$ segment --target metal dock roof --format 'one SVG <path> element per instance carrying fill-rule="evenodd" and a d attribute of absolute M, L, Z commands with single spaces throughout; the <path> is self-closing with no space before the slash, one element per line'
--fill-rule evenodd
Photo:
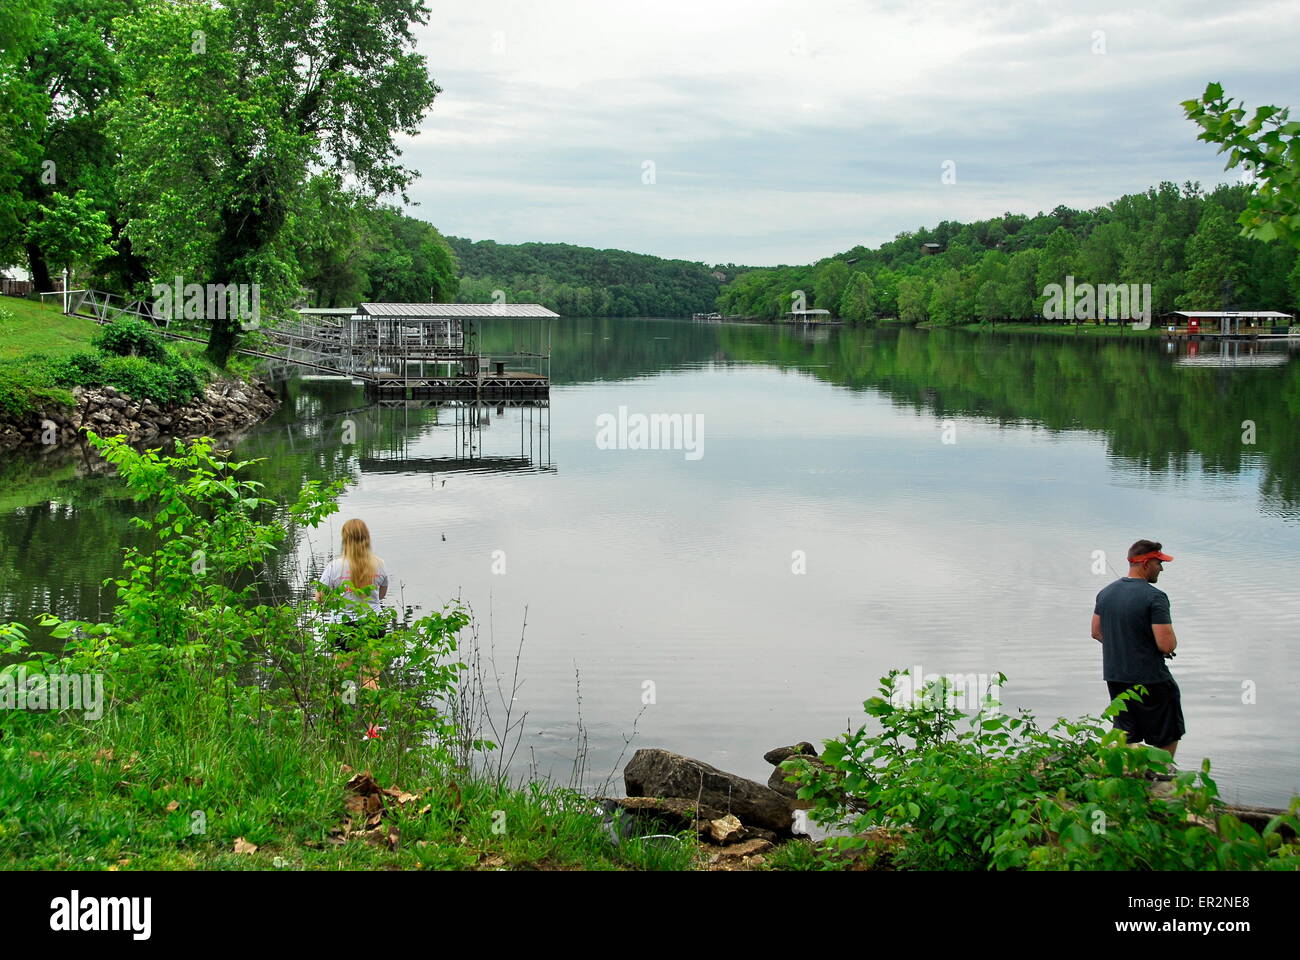
<path fill-rule="evenodd" d="M 538 304 L 531 303 L 361 303 L 357 309 L 357 313 L 377 318 L 442 319 L 536 318 L 541 319 L 557 319 L 558 314 Z"/>

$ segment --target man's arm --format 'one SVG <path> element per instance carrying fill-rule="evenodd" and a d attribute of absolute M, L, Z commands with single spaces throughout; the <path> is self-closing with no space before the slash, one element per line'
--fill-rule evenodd
<path fill-rule="evenodd" d="M 1172 655 L 1177 643 L 1173 628 L 1169 602 L 1167 597 L 1163 592 L 1156 590 L 1151 609 L 1151 626 L 1158 650 L 1167 657 Z"/>
<path fill-rule="evenodd" d="M 1093 613 L 1091 623 L 1091 636 L 1099 642 L 1103 641 L 1100 615 Z"/>

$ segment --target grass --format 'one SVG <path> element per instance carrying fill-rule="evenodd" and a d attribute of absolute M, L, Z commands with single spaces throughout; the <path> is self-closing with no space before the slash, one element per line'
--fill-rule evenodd
<path fill-rule="evenodd" d="M 1067 337 L 1085 337 L 1093 339 L 1158 338 L 1167 334 L 1167 330 L 1155 324 L 1148 330 L 1133 330 L 1126 324 L 1108 324 L 1086 323 L 1080 324 L 999 322 L 995 324 L 981 323 L 958 324 L 958 329 L 986 333 L 1006 333 L 1011 334 L 1028 333 Z"/>
<path fill-rule="evenodd" d="M 255 869 L 688 870 L 702 860 L 694 842 L 663 847 L 635 842 L 611 843 L 590 800 L 571 790 L 534 783 L 519 789 L 451 769 L 413 769 L 411 759 L 375 740 L 346 745 L 346 765 L 339 760 L 338 746 L 314 743 L 293 720 L 237 718 L 231 723 L 216 721 L 200 690 L 159 691 L 137 706 L 116 705 L 94 724 L 60 720 L 49 714 L 13 715 L 0 752 L 0 867 L 27 869 L 76 870 Z M 376 835 L 338 835 L 349 813 L 347 782 L 359 770 L 371 770 L 379 784 L 416 795 L 400 806 L 390 800 Z"/>
<path fill-rule="evenodd" d="M 74 355 L 97 353 L 93 341 L 103 328 L 92 320 L 76 316 L 65 316 L 56 304 L 45 304 L 18 298 L 0 297 L 0 414 L 23 420 L 38 411 L 57 406 L 71 406 L 73 399 L 61 360 Z M 170 347 L 189 360 L 197 363 L 200 381 L 229 377 L 246 378 L 252 373 L 255 361 L 235 354 L 225 368 L 212 363 L 205 354 L 205 344 L 187 341 L 168 341 Z M 130 393 L 130 383 L 109 381 Z M 96 385 L 99 381 L 84 380 L 84 386 Z"/>
<path fill-rule="evenodd" d="M 94 321 L 82 317 L 64 316 L 56 304 L 47 305 L 18 298 L 0 296 L 0 360 L 13 359 L 32 354 L 60 357 L 91 349 L 91 342 L 99 327 Z M 14 319 L 6 321 L 2 318 L 6 310 Z"/>

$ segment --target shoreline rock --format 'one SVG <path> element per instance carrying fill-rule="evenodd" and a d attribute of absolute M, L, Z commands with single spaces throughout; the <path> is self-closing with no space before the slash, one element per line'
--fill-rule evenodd
<path fill-rule="evenodd" d="M 0 419 L 0 453 L 23 448 L 49 451 L 66 447 L 84 440 L 83 429 L 88 428 L 103 436 L 125 435 L 131 444 L 232 434 L 267 419 L 280 406 L 274 390 L 265 384 L 225 378 L 206 385 L 201 395 L 185 404 L 159 404 L 148 398 L 136 399 L 110 386 L 72 388 L 75 405 L 47 408 L 23 418 Z"/>
<path fill-rule="evenodd" d="M 793 809 L 789 799 L 767 786 L 718 769 L 700 761 L 658 748 L 638 749 L 623 770 L 625 790 L 629 797 L 688 798 L 726 814 L 735 814 L 743 824 L 756 826 L 783 836 L 792 836 Z"/>

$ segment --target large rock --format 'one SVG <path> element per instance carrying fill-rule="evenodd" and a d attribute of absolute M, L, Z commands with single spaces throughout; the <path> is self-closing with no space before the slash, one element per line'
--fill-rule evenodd
<path fill-rule="evenodd" d="M 667 797 L 698 798 L 699 802 L 736 815 L 745 823 L 757 825 L 784 835 L 791 835 L 792 810 L 789 800 L 768 787 L 740 776 L 722 771 L 708 764 L 661 749 L 638 749 L 624 770 L 625 789 L 629 797 Z"/>

